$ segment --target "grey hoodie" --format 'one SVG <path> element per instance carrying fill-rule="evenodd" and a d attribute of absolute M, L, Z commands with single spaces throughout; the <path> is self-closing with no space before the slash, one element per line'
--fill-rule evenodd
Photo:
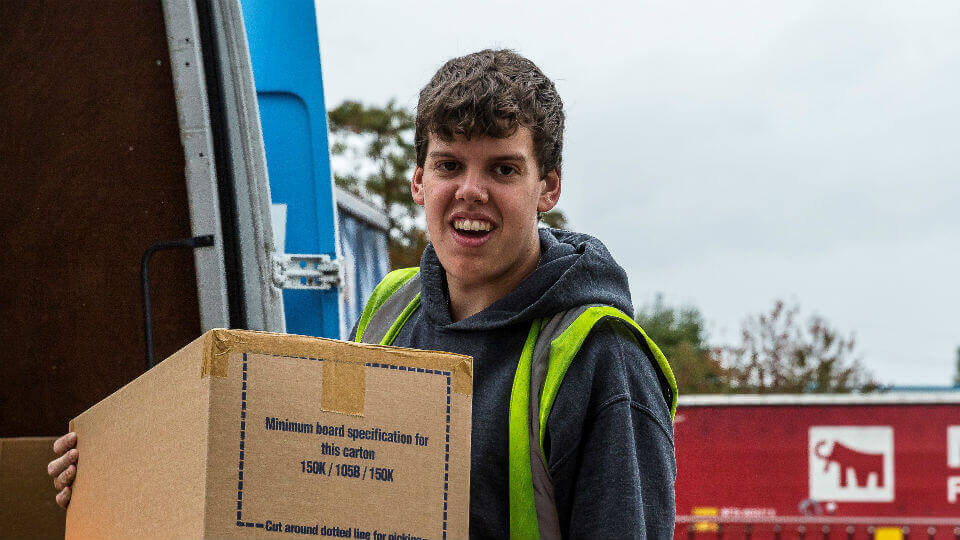
<path fill-rule="evenodd" d="M 676 471 L 667 385 L 652 359 L 617 323 L 599 323 L 584 343 L 565 376 L 548 421 L 544 445 L 552 479 L 564 538 L 672 538 L 674 523 L 674 483 Z M 587 235 L 551 229 L 540 229 L 542 255 L 538 268 L 511 292 L 481 312 L 455 323 L 451 319 L 445 273 L 431 244 L 421 258 L 421 305 L 408 320 L 392 344 L 399 346 L 454 352 L 474 356 L 474 379 L 470 527 L 470 538 L 509 538 L 508 453 L 508 404 L 516 365 L 532 320 L 585 304 L 607 304 L 633 315 L 626 275 L 600 241 Z"/>

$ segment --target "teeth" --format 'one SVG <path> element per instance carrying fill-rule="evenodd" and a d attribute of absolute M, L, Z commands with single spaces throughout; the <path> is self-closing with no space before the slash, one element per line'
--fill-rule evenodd
<path fill-rule="evenodd" d="M 489 222 L 483 221 L 464 219 L 459 219 L 454 221 L 454 227 L 461 230 L 480 231 L 489 231 L 493 228 Z"/>

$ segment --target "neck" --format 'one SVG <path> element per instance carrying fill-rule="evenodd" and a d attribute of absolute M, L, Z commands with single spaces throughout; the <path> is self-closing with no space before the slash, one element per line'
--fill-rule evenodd
<path fill-rule="evenodd" d="M 526 277 L 536 269 L 541 255 L 539 241 L 537 241 L 534 249 L 521 266 L 506 272 L 494 279 L 475 283 L 463 281 L 447 273 L 447 281 L 450 299 L 450 307 L 451 317 L 454 322 L 462 320 L 482 311 L 517 287 Z"/>

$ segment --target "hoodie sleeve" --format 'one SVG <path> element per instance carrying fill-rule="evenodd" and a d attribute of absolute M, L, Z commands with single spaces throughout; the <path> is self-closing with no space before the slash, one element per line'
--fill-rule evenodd
<path fill-rule="evenodd" d="M 616 323 L 605 322 L 598 325 L 584 343 L 565 377 L 550 415 L 545 449 L 554 486 L 561 528 L 565 538 L 673 538 L 675 512 L 674 485 L 676 471 L 672 423 L 654 363 L 626 330 Z"/>

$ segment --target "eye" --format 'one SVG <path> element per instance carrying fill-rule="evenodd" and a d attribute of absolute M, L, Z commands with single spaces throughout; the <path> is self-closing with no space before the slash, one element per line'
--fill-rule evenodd
<path fill-rule="evenodd" d="M 509 165 L 505 164 L 501 164 L 494 167 L 495 173 L 502 176 L 508 176 L 519 172 L 516 167 Z"/>
<path fill-rule="evenodd" d="M 459 163 L 455 161 L 441 161 L 436 164 L 437 169 L 443 172 L 453 172 L 457 171 L 459 167 Z"/>

